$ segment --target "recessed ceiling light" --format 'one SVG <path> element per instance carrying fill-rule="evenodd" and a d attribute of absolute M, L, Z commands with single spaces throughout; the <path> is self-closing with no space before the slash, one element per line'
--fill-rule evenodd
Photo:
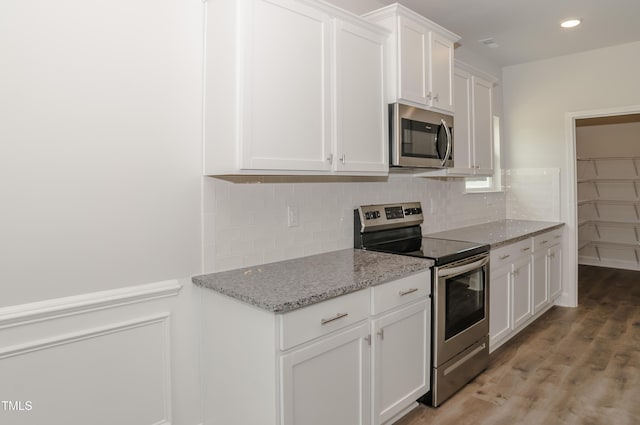
<path fill-rule="evenodd" d="M 571 18 L 570 18 L 562 21 L 560 25 L 564 28 L 572 28 L 577 26 L 581 24 L 581 19 Z"/>

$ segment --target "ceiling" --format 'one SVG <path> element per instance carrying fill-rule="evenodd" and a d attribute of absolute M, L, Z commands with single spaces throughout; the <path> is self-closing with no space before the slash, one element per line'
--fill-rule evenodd
<path fill-rule="evenodd" d="M 501 66 L 505 66 L 611 46 L 640 40 L 640 0 L 397 0 L 404 5 L 461 36 L 460 44 L 472 51 L 479 53 Z M 583 20 L 582 25 L 572 29 L 563 29 L 558 25 L 566 17 L 577 17 Z M 500 46 L 491 49 L 478 41 L 491 38 Z M 395 0 L 377 0 L 383 4 L 392 4 Z"/>

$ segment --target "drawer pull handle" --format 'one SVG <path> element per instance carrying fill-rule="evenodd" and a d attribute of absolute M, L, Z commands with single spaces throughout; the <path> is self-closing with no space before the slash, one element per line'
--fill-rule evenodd
<path fill-rule="evenodd" d="M 542 245 L 548 243 L 548 240 L 543 240 L 545 241 L 541 241 L 540 244 Z"/>
<path fill-rule="evenodd" d="M 402 296 L 410 294 L 418 291 L 418 288 L 411 288 L 403 291 L 399 291 L 399 295 Z"/>
<path fill-rule="evenodd" d="M 502 260 L 503 260 L 510 257 L 510 254 L 505 254 L 507 255 L 500 256 L 499 259 Z"/>
<path fill-rule="evenodd" d="M 326 319 L 321 319 L 321 325 L 324 325 L 334 321 L 342 318 L 348 316 L 348 313 L 337 313 L 334 317 Z"/>
<path fill-rule="evenodd" d="M 523 253 L 524 252 L 530 250 L 530 247 L 524 247 L 526 248 L 522 248 Z"/>
<path fill-rule="evenodd" d="M 555 239 L 557 239 L 561 238 L 561 235 L 558 235 L 554 236 Z"/>
<path fill-rule="evenodd" d="M 382 341 L 383 339 L 384 341 L 384 328 L 380 328 L 380 329 L 377 333 L 377 335 L 379 335 Z"/>

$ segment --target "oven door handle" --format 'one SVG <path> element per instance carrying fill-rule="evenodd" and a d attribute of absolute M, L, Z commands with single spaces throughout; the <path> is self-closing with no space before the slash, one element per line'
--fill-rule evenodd
<path fill-rule="evenodd" d="M 490 258 L 488 256 L 477 261 L 471 263 L 456 267 L 446 268 L 442 268 L 438 270 L 438 277 L 449 277 L 466 273 L 467 272 L 482 267 L 488 263 Z"/>

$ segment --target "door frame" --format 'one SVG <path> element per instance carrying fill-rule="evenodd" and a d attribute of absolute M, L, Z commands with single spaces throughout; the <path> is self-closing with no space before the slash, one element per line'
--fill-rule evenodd
<path fill-rule="evenodd" d="M 568 230 L 565 242 L 567 246 L 564 250 L 566 268 L 565 266 L 563 273 L 563 286 L 563 291 L 561 297 L 561 305 L 576 307 L 578 303 L 578 232 L 577 185 L 576 120 L 580 119 L 633 114 L 640 113 L 640 105 L 632 105 L 623 107 L 569 112 L 565 113 L 565 122 L 567 154 L 567 194 L 569 198 L 566 225 Z"/>

